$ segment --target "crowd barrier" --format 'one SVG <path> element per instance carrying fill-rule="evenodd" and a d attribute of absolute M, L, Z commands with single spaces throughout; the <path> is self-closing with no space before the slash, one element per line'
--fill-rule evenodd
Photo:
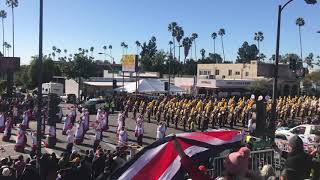
<path fill-rule="evenodd" d="M 276 153 L 273 149 L 268 149 L 266 150 L 252 151 L 250 156 L 249 169 L 255 172 L 259 172 L 262 168 L 263 166 L 268 164 L 272 166 L 276 171 L 280 171 L 283 167 L 284 161 L 285 160 L 281 159 L 280 155 Z M 220 177 L 218 176 L 223 176 L 224 166 L 223 166 L 226 156 L 222 156 L 214 158 L 213 166 L 214 168 L 209 170 L 209 175 L 213 178 Z"/>

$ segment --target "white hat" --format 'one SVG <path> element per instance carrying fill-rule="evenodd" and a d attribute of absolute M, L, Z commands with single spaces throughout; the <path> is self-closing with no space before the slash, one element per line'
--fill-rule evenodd
<path fill-rule="evenodd" d="M 258 98 L 258 102 L 259 101 L 263 100 L 263 96 L 260 95 Z"/>
<path fill-rule="evenodd" d="M 253 93 L 251 96 L 251 99 L 255 99 L 255 95 Z"/>
<path fill-rule="evenodd" d="M 9 168 L 4 168 L 2 172 L 2 175 L 5 176 L 10 176 L 11 174 L 11 172 Z"/>

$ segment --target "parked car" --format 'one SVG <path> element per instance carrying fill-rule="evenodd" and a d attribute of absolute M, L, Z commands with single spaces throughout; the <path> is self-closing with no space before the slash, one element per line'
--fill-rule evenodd
<path fill-rule="evenodd" d="M 100 108 L 103 108 L 105 104 L 106 101 L 102 99 L 91 99 L 87 101 L 79 106 L 79 108 L 80 112 L 82 108 L 87 108 L 90 114 L 93 114 L 98 112 L 96 111 Z"/>
<path fill-rule="evenodd" d="M 320 125 L 319 125 L 303 124 L 305 125 L 300 125 L 290 129 L 280 129 L 276 130 L 275 135 L 276 138 L 284 140 L 288 140 L 295 135 L 297 135 L 301 138 L 304 143 L 305 144 L 309 144 L 320 143 L 319 141 L 320 131 Z"/>

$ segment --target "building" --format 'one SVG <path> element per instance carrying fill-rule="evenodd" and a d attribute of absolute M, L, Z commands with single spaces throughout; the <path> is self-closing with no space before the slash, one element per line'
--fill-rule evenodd
<path fill-rule="evenodd" d="M 214 94 L 222 96 L 231 95 L 242 95 L 249 92 L 247 86 L 250 86 L 252 82 L 263 79 L 272 81 L 274 70 L 274 65 L 253 60 L 251 63 L 244 64 L 240 63 L 232 64 L 197 64 L 197 86 L 198 94 Z M 282 95 L 298 94 L 298 84 L 296 80 L 296 74 L 290 70 L 289 65 L 285 64 L 279 64 L 279 94 Z"/>

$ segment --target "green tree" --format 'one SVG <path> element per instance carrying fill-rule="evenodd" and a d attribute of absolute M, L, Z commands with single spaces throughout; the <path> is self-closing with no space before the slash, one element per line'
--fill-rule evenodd
<path fill-rule="evenodd" d="M 80 97 L 80 91 L 82 87 L 81 84 L 81 79 L 86 79 L 90 77 L 95 77 L 97 74 L 97 69 L 95 61 L 93 61 L 93 58 L 88 56 L 85 52 L 81 52 L 74 54 L 73 59 L 72 61 L 69 61 L 64 64 L 62 70 L 64 75 L 69 79 L 75 79 L 77 80 L 79 84 L 78 97 Z"/>
<path fill-rule="evenodd" d="M 148 43 L 146 42 L 143 43 L 141 47 L 141 49 L 142 49 L 140 54 L 141 56 L 141 67 L 143 71 L 152 71 L 153 69 L 153 60 L 157 51 L 157 49 L 156 38 L 154 37 L 150 39 Z"/>
<path fill-rule="evenodd" d="M 135 42 L 137 49 L 137 54 L 139 54 L 139 50 L 141 46 L 141 44 L 138 40 Z"/>
<path fill-rule="evenodd" d="M 314 54 L 312 53 L 308 53 L 310 54 L 306 57 L 304 62 L 310 67 L 313 68 L 314 64 L 315 64 L 314 61 Z"/>
<path fill-rule="evenodd" d="M 93 57 L 94 47 L 92 46 L 90 47 L 91 57 Z"/>
<path fill-rule="evenodd" d="M 264 37 L 263 32 L 259 31 L 255 33 L 254 40 L 257 41 L 259 54 L 261 54 L 260 47 L 260 41 L 261 43 L 264 39 Z M 260 58 L 260 55 L 259 56 Z"/>
<path fill-rule="evenodd" d="M 184 63 L 185 63 L 189 53 L 192 43 L 192 42 L 191 38 L 187 37 L 185 37 L 182 42 L 182 44 L 184 48 L 184 54 L 185 58 L 184 59 Z"/>
<path fill-rule="evenodd" d="M 224 48 L 223 37 L 225 34 L 225 29 L 221 28 L 220 30 L 219 28 L 218 34 L 221 38 L 221 42 L 223 53 L 223 61 L 225 61 L 225 55 Z"/>
<path fill-rule="evenodd" d="M 256 45 L 255 44 L 249 45 L 248 42 L 245 41 L 242 46 L 238 50 L 238 54 L 236 62 L 239 63 L 250 63 L 251 60 L 256 60 L 259 52 Z"/>
<path fill-rule="evenodd" d="M 52 59 L 50 59 L 46 56 L 43 57 L 42 68 L 42 78 L 43 76 L 42 82 L 45 83 L 49 82 L 51 81 L 53 76 L 55 75 L 56 67 Z M 32 62 L 31 60 L 30 66 L 28 70 L 28 76 L 30 80 L 30 87 L 34 88 L 37 84 L 39 74 L 38 71 L 38 57 L 32 57 Z"/>
<path fill-rule="evenodd" d="M 204 50 L 206 49 L 201 49 L 200 51 L 201 55 L 203 61 L 204 60 L 206 51 Z"/>
<path fill-rule="evenodd" d="M 251 83 L 247 88 L 247 90 L 254 94 L 259 95 L 270 95 L 272 91 L 272 81 L 263 79 L 264 80 L 258 80 L 251 82 Z"/>
<path fill-rule="evenodd" d="M 214 43 L 214 49 L 213 53 L 215 54 L 216 52 L 216 48 L 215 44 L 217 44 L 215 42 L 217 37 L 217 33 L 215 32 L 214 31 L 211 35 L 212 38 Z"/>
<path fill-rule="evenodd" d="M 5 41 L 5 36 L 4 23 L 4 19 L 7 18 L 7 14 L 5 10 L 1 10 L 0 13 L 0 17 L 2 21 L 2 43 L 3 49 L 2 54 L 5 55 L 5 47 L 4 43 Z"/>
<path fill-rule="evenodd" d="M 30 80 L 28 72 L 29 72 L 29 67 L 31 66 L 27 65 L 21 65 L 19 69 L 20 70 L 16 72 L 14 78 L 14 83 L 16 87 L 18 87 L 29 88 L 30 86 Z"/>
<path fill-rule="evenodd" d="M 190 60 L 187 60 L 185 64 L 182 64 L 181 74 L 186 75 L 196 75 L 197 71 L 197 62 L 192 59 L 188 59 Z"/>
<path fill-rule="evenodd" d="M 198 34 L 196 33 L 192 33 L 191 38 L 192 42 L 194 43 L 195 53 L 195 60 L 198 60 L 197 57 L 196 51 L 197 53 L 196 48 L 196 39 L 198 38 Z"/>
<path fill-rule="evenodd" d="M 175 27 L 176 35 L 176 39 L 178 43 L 179 56 L 178 58 L 180 62 L 180 50 L 182 46 L 181 45 L 181 41 L 184 35 L 184 31 L 182 27 L 178 26 Z"/>
<path fill-rule="evenodd" d="M 220 54 L 215 54 L 209 53 L 208 57 L 207 57 L 204 59 L 199 60 L 198 63 L 205 64 L 221 63 L 223 62 L 223 60 Z"/>
<path fill-rule="evenodd" d="M 300 44 L 300 58 L 303 59 L 302 54 L 302 44 L 301 31 L 301 27 L 305 25 L 305 23 L 304 19 L 300 17 L 301 18 L 297 18 L 296 21 L 296 25 L 298 26 L 299 32 L 299 38 L 300 42 L 299 40 Z"/>
<path fill-rule="evenodd" d="M 177 27 L 176 29 L 177 23 L 175 22 L 171 22 L 168 26 L 168 31 L 171 32 L 173 45 L 173 56 L 175 60 L 175 38 L 177 35 Z"/>
<path fill-rule="evenodd" d="M 13 43 L 12 41 L 13 45 L 13 57 L 15 56 L 14 53 L 15 53 L 14 49 L 15 51 L 15 35 L 14 20 L 14 8 L 17 7 L 18 7 L 18 0 L 6 0 L 6 5 L 7 3 L 8 7 L 10 7 L 12 11 L 12 31 Z"/>

